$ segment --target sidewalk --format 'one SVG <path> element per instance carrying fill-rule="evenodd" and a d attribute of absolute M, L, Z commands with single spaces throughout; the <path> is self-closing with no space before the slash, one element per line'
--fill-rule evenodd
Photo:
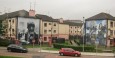
<path fill-rule="evenodd" d="M 81 52 L 82 55 L 87 55 L 100 56 L 114 56 L 114 53 L 99 53 L 87 52 Z M 41 50 L 41 52 L 54 53 L 59 53 L 59 51 L 55 51 L 47 50 Z M 39 52 L 39 51 L 38 50 L 38 52 Z"/>

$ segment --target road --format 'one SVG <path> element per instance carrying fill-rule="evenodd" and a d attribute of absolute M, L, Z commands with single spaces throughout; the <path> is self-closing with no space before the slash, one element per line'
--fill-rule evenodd
<path fill-rule="evenodd" d="M 32 49 L 34 48 L 29 49 L 29 52 L 27 53 L 23 53 L 9 52 L 5 49 L 7 48 L 1 48 L 0 46 L 0 55 L 9 56 L 14 56 L 26 58 L 40 58 L 38 57 L 45 58 L 76 58 L 72 56 L 60 56 L 59 54 L 45 53 L 38 52 L 37 49 Z M 77 58 L 114 58 L 114 57 L 100 56 L 91 56 L 83 55 L 80 57 Z"/>

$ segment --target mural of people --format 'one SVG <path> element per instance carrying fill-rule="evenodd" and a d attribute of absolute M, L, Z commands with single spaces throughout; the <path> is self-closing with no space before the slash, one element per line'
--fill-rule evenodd
<path fill-rule="evenodd" d="M 25 34 L 25 40 L 31 43 L 32 43 L 32 39 L 33 40 L 37 41 L 34 43 L 37 43 L 38 39 L 38 34 L 36 34 L 35 30 L 34 32 L 35 26 L 36 25 L 32 22 L 28 22 L 27 24 L 27 28 L 28 30 Z"/>
<path fill-rule="evenodd" d="M 38 43 L 39 35 L 39 20 L 38 19 L 26 18 L 18 18 L 18 24 L 17 29 L 18 27 L 17 34 L 17 38 L 21 41 L 19 42 L 30 44 L 32 44 L 32 40 L 35 40 L 35 43 Z"/>
<path fill-rule="evenodd" d="M 107 30 L 106 25 L 106 20 L 97 20 L 95 21 L 86 21 L 86 44 L 91 44 L 89 45 L 94 44 L 95 44 L 95 41 L 98 40 L 100 45 L 106 45 L 106 28 Z"/>

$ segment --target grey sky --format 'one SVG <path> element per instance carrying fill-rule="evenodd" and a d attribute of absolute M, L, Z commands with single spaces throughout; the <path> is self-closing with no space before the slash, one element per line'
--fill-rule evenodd
<path fill-rule="evenodd" d="M 80 19 L 82 20 L 84 15 L 85 19 L 86 18 L 90 17 L 101 12 L 104 12 L 109 13 L 114 16 L 115 16 L 115 0 L 4 0 L 0 0 L 0 12 L 4 13 L 5 12 L 11 12 L 24 9 L 28 11 L 30 8 L 30 1 L 31 3 L 32 8 L 34 8 L 34 2 L 36 1 L 36 8 L 35 8 L 37 13 L 40 14 L 45 14 L 50 16 L 54 18 L 58 18 L 71 19 Z"/>

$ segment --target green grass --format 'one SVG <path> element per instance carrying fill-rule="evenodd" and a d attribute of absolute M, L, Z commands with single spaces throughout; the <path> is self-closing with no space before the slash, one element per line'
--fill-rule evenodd
<path fill-rule="evenodd" d="M 59 49 L 55 48 L 47 47 L 41 48 L 44 50 L 48 50 L 59 51 Z"/>
<path fill-rule="evenodd" d="M 27 45 L 23 45 L 24 47 L 31 48 L 39 48 L 40 46 L 40 45 L 36 44 L 34 46 L 31 44 Z M 49 47 L 46 45 L 41 45 L 41 48 L 42 47 Z"/>
<path fill-rule="evenodd" d="M 0 56 L 0 58 L 21 58 L 23 57 L 19 57 L 7 56 Z"/>
<path fill-rule="evenodd" d="M 57 51 L 60 50 L 55 48 L 49 47 L 46 45 L 41 45 L 41 48 L 43 50 L 50 50 Z M 28 48 L 29 48 L 40 48 L 40 45 L 36 44 L 37 45 L 34 45 L 34 47 L 33 46 L 32 44 L 28 44 L 30 45 L 23 45 Z"/>
<path fill-rule="evenodd" d="M 25 47 L 30 48 L 34 48 L 32 47 L 37 48 L 40 46 L 38 45 L 37 44 L 33 46 L 32 44 L 30 45 L 31 44 L 27 45 L 22 45 Z"/>

